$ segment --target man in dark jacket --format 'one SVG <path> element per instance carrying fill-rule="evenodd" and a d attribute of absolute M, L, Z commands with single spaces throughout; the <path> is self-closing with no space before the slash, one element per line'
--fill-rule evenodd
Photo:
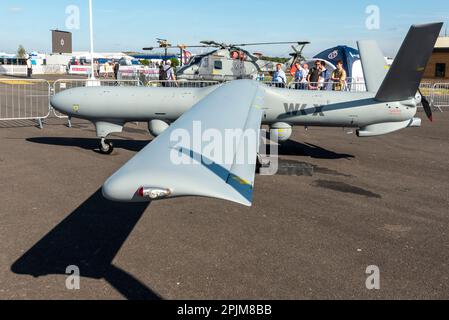
<path fill-rule="evenodd" d="M 310 71 L 307 78 L 307 82 L 309 83 L 309 90 L 319 90 L 319 82 L 321 74 L 321 63 L 318 59 L 316 62 L 315 60 L 315 65 Z"/>
<path fill-rule="evenodd" d="M 113 69 L 114 71 L 114 76 L 117 81 L 118 78 L 119 68 L 120 68 L 119 64 L 120 63 L 116 62 L 115 61 Z"/>

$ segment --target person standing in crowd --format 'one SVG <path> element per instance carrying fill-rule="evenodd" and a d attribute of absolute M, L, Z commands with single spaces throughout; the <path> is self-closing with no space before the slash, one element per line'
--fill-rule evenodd
<path fill-rule="evenodd" d="M 164 62 L 160 63 L 158 67 L 159 69 L 159 81 L 160 81 L 162 86 L 165 87 L 166 85 L 165 81 L 166 79 L 166 74 L 164 68 L 164 63 L 162 63 Z"/>
<path fill-rule="evenodd" d="M 110 65 L 108 61 L 106 61 L 104 65 L 105 75 L 106 73 L 106 78 L 109 78 Z"/>
<path fill-rule="evenodd" d="M 159 70 L 159 80 L 162 81 L 162 86 L 165 87 L 171 87 L 171 86 L 176 79 L 175 71 L 174 71 L 170 60 L 168 60 L 164 62 L 166 63 L 161 64 L 161 66 Z"/>
<path fill-rule="evenodd" d="M 283 88 L 285 88 L 287 81 L 286 75 L 284 71 L 282 70 L 282 66 L 281 64 L 277 64 L 276 66 L 276 70 L 273 75 L 273 80 L 272 80 L 276 87 Z"/>
<path fill-rule="evenodd" d="M 118 77 L 119 69 L 120 67 L 118 62 L 115 62 L 114 65 L 113 69 L 114 71 L 114 77 L 117 81 Z"/>
<path fill-rule="evenodd" d="M 172 66 L 171 60 L 167 60 L 166 63 L 165 69 L 166 75 L 166 79 L 169 81 L 176 81 L 176 76 L 174 70 Z"/>
<path fill-rule="evenodd" d="M 163 80 L 167 81 L 166 84 L 166 86 L 173 86 L 171 85 L 175 84 L 176 78 L 176 76 L 170 60 L 168 60 L 165 62 L 165 66 L 163 68 L 164 72 L 164 76 L 165 76 Z"/>
<path fill-rule="evenodd" d="M 94 69 L 95 67 L 95 72 L 97 77 L 100 77 L 100 65 L 98 60 L 95 61 Z"/>
<path fill-rule="evenodd" d="M 302 89 L 307 89 L 307 80 L 309 72 L 309 67 L 307 63 L 304 63 L 303 66 L 303 74 Z"/>
<path fill-rule="evenodd" d="M 295 85 L 295 89 L 300 90 L 298 89 L 303 89 L 304 71 L 300 63 L 296 61 L 295 66 L 296 70 L 295 72 L 294 79 Z"/>
<path fill-rule="evenodd" d="M 320 65 L 321 71 L 321 73 L 319 81 L 320 84 L 319 87 L 320 90 L 327 90 L 329 86 L 330 79 L 330 75 L 328 69 L 327 70 L 325 61 L 321 61 L 321 67 Z"/>
<path fill-rule="evenodd" d="M 308 86 L 309 90 L 319 90 L 319 83 L 321 76 L 321 63 L 318 59 L 316 62 L 315 60 L 315 66 L 310 70 L 307 78 Z"/>
<path fill-rule="evenodd" d="M 337 66 L 336 70 L 334 70 L 332 74 L 331 79 L 333 83 L 333 90 L 336 91 L 342 91 L 345 89 L 347 76 L 346 72 L 343 67 L 343 62 L 344 61 L 340 60 L 337 62 Z"/>
<path fill-rule="evenodd" d="M 27 77 L 30 78 L 31 78 L 32 74 L 32 63 L 31 58 L 28 57 L 27 62 Z"/>

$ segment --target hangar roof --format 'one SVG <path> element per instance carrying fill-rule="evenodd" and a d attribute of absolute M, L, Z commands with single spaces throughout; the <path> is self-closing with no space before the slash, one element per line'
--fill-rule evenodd
<path fill-rule="evenodd" d="M 436 43 L 435 48 L 438 49 L 445 49 L 449 48 L 449 37 L 439 37 Z"/>

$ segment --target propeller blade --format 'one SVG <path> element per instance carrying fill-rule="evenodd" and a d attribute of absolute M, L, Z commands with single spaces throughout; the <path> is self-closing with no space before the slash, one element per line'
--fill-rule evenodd
<path fill-rule="evenodd" d="M 431 122 L 433 122 L 433 117 L 432 106 L 430 102 L 427 99 L 422 93 L 420 89 L 418 91 L 422 98 L 421 97 L 422 101 L 421 102 L 423 106 L 424 110 L 426 114 L 426 115 Z"/>

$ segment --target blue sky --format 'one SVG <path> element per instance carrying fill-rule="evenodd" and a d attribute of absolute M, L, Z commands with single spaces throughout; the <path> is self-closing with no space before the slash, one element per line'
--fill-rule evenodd
<path fill-rule="evenodd" d="M 354 46 L 357 39 L 377 39 L 386 55 L 393 56 L 411 24 L 438 21 L 446 22 L 445 27 L 449 26 L 449 0 L 377 0 L 315 1 L 283 0 L 279 1 L 267 0 L 135 0 L 119 1 L 93 0 L 94 14 L 95 50 L 100 52 L 111 51 L 138 51 L 145 46 L 155 45 L 157 37 L 167 38 L 174 44 L 180 43 L 195 44 L 202 40 L 209 39 L 226 42 L 292 41 L 297 40 L 307 40 L 313 42 L 305 52 L 311 55 L 335 45 L 344 44 Z M 80 30 L 73 30 L 74 51 L 88 50 L 88 0 L 0 0 L 0 51 L 15 52 L 20 43 L 29 51 L 49 52 L 51 48 L 50 29 L 66 30 L 66 6 L 77 5 L 80 9 Z M 364 26 L 368 15 L 364 12 L 369 5 L 377 5 L 380 10 L 380 30 L 369 30 Z M 253 48 L 268 54 L 285 56 L 291 51 L 288 46 Z"/>

